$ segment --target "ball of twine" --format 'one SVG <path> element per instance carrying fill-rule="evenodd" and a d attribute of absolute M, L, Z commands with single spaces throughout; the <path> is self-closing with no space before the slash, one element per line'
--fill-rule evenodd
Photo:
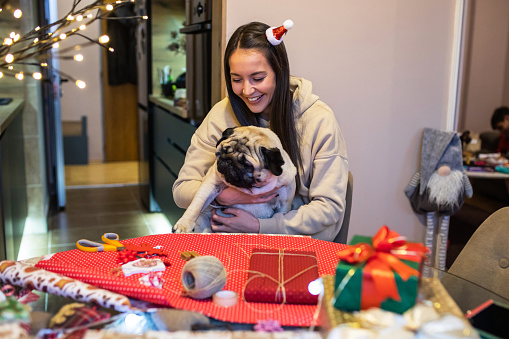
<path fill-rule="evenodd" d="M 200 256 L 194 258 L 186 263 L 183 268 L 181 278 L 183 287 L 185 291 L 186 295 L 194 299 L 204 299 L 209 298 L 216 292 L 222 289 L 226 282 L 226 270 L 225 268 L 219 259 L 213 256 Z"/>

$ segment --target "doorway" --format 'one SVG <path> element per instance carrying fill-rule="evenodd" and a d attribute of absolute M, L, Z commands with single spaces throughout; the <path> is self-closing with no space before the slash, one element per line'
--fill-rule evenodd
<path fill-rule="evenodd" d="M 463 65 L 459 71 L 462 78 L 458 117 L 458 132 L 469 131 L 472 138 L 475 142 L 470 143 L 478 150 L 484 148 L 479 137 L 480 133 L 493 131 L 490 122 L 492 113 L 497 107 L 509 105 L 509 15 L 509 2 L 496 0 L 463 0 L 466 6 L 466 17 L 463 33 L 465 37 L 463 48 Z M 473 187 L 473 197 L 465 201 L 459 212 L 451 217 L 449 233 L 449 242 L 446 267 L 450 266 L 478 227 L 493 213 L 499 209 L 509 204 L 509 197 L 506 179 L 484 178 L 471 178 L 470 181 Z"/>
<path fill-rule="evenodd" d="M 123 48 L 129 38 L 122 32 L 134 34 L 134 27 L 129 31 L 118 26 L 127 24 L 122 20 L 97 20 L 86 29 L 84 34 L 93 39 L 107 35 L 111 39 L 102 47 L 97 44 L 90 44 L 88 40 L 75 37 L 66 47 L 63 43 L 61 49 L 66 48 L 70 51 L 61 61 L 61 70 L 77 79 L 85 81 L 87 87 L 80 89 L 70 82 L 61 84 L 61 105 L 66 188 L 117 185 L 138 185 L 138 129 L 137 92 L 136 78 L 119 78 L 118 74 L 136 74 L 136 65 L 126 63 L 122 60 L 135 60 L 134 49 Z M 58 1 L 58 13 L 68 13 L 70 4 L 65 1 Z M 77 63 L 75 55 L 80 55 L 83 61 Z M 137 21 L 126 23 L 132 27 Z M 68 126 L 74 125 L 70 132 Z M 132 57 L 126 56 L 131 51 Z M 113 48 L 113 53 L 107 49 Z M 125 16 L 123 12 L 120 16 Z"/>

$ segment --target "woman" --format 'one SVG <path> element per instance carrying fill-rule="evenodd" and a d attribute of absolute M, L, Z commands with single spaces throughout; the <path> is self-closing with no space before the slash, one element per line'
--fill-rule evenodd
<path fill-rule="evenodd" d="M 213 213 L 211 227 L 214 232 L 308 235 L 321 240 L 333 240 L 338 233 L 343 219 L 348 173 L 348 162 L 345 143 L 332 110 L 312 93 L 312 84 L 307 80 L 290 76 L 288 57 L 283 43 L 269 42 L 266 33 L 270 26 L 257 22 L 252 22 L 238 28 L 231 37 L 226 48 L 224 62 L 225 76 L 228 96 L 213 107 L 195 133 L 187 153 L 185 162 L 173 187 L 174 200 L 179 207 L 188 208 L 205 174 L 215 160 L 215 147 L 225 128 L 246 125 L 268 127 L 278 135 L 285 149 L 298 169 L 296 194 L 292 204 L 292 210 L 284 214 L 278 213 L 269 219 L 258 219 L 246 211 L 226 207 L 223 212 L 235 216 L 227 217 Z M 216 198 L 216 202 L 225 206 L 242 203 L 262 203 L 272 199 L 276 193 L 259 196 L 248 195 L 229 187 Z"/>

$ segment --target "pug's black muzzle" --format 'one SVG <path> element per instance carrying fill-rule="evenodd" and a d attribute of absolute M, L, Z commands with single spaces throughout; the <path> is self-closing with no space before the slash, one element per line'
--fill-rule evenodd
<path fill-rule="evenodd" d="M 228 183 L 234 186 L 242 188 L 250 188 L 254 186 L 255 182 L 253 175 L 254 167 L 246 159 L 243 153 L 233 152 L 224 149 L 219 152 L 217 159 L 217 169 L 224 177 Z"/>

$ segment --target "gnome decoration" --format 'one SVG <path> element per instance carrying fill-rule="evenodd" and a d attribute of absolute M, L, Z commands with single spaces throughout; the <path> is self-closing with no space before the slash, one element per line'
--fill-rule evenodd
<path fill-rule="evenodd" d="M 415 213 L 426 215 L 427 224 L 425 244 L 430 250 L 430 264 L 436 267 L 435 262 L 438 253 L 438 268 L 443 271 L 445 266 L 447 243 L 450 216 L 454 214 L 461 208 L 465 196 L 470 198 L 473 192 L 471 185 L 463 167 L 461 140 L 455 132 L 448 132 L 429 128 L 425 128 L 422 142 L 421 163 L 420 171 L 415 174 L 406 188 L 405 192 Z M 439 225 L 438 230 L 440 242 L 436 238 L 435 215 Z"/>

